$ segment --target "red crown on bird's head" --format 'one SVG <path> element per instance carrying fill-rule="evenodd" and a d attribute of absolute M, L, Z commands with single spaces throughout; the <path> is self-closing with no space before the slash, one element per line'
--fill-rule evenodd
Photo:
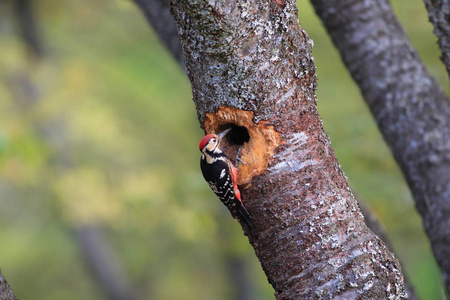
<path fill-rule="evenodd" d="M 213 134 L 209 134 L 205 136 L 200 140 L 199 147 L 200 151 L 201 150 L 205 147 L 206 147 L 206 146 L 211 139 L 215 137 L 214 136 Z"/>

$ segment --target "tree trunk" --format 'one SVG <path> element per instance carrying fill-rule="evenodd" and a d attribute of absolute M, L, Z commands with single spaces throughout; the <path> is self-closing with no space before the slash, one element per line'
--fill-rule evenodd
<path fill-rule="evenodd" d="M 450 0 L 424 0 L 427 9 L 430 22 L 434 25 L 434 32 L 438 39 L 438 43 L 440 47 L 442 55 L 441 58 L 446 67 L 446 69 L 450 79 Z"/>
<path fill-rule="evenodd" d="M 176 20 L 199 119 L 206 132 L 217 132 L 232 126 L 234 134 L 225 142 L 230 155 L 240 147 L 240 155 L 245 164 L 239 165 L 240 172 L 239 181 L 245 205 L 252 216 L 256 227 L 255 231 L 247 234 L 269 280 L 276 292 L 277 299 L 358 298 L 372 299 L 377 298 L 398 299 L 405 298 L 403 279 L 398 262 L 384 245 L 365 225 L 359 209 L 336 159 L 317 112 L 315 93 L 316 79 L 310 40 L 298 23 L 295 2 L 282 0 L 250 2 L 240 1 L 174 0 L 172 10 Z"/>
<path fill-rule="evenodd" d="M 428 73 L 407 38 L 386 0 L 366 1 L 338 0 L 312 0 L 313 4 L 334 42 L 351 74 L 358 85 L 377 122 L 379 127 L 395 158 L 401 167 L 423 219 L 426 231 L 430 239 L 435 256 L 441 268 L 447 290 L 450 291 L 450 132 L 450 104 L 444 93 L 437 83 Z"/>
<path fill-rule="evenodd" d="M 160 10 L 158 14 L 153 11 L 154 5 L 153 6 L 154 1 L 158 2 L 157 9 L 165 9 L 169 10 L 169 1 L 167 0 L 134 0 L 138 5 L 157 34 L 164 44 L 172 43 L 176 45 L 175 41 L 178 42 L 178 46 L 168 48 L 172 55 L 183 65 L 181 44 L 179 42 L 177 33 L 170 29 L 170 33 L 165 30 L 160 29 L 166 27 L 176 26 L 175 22 L 171 16 Z M 358 200 L 358 202 L 366 224 L 376 235 L 384 241 L 386 245 L 390 248 L 388 239 L 381 225 L 365 203 Z M 418 299 L 411 284 L 409 284 L 406 277 L 404 278 L 405 288 L 409 300 Z M 239 283 L 235 282 L 236 290 L 240 290 L 240 286 L 243 286 L 242 282 Z M 229 268 L 235 270 L 233 263 Z M 239 276 L 235 275 L 236 278 L 242 276 L 242 274 Z"/>

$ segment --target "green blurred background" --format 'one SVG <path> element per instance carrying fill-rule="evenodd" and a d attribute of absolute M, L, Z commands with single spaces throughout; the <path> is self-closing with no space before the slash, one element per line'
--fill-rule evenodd
<path fill-rule="evenodd" d="M 138 9 L 129 1 L 34 0 L 34 7 L 46 55 L 40 58 L 31 55 L 20 35 L 12 4 L 15 0 L 2 0 L 0 7 L 0 267 L 19 299 L 103 299 L 105 294 L 82 250 L 82 231 L 87 228 L 96 228 L 98 236 L 103 239 L 108 261 L 139 299 L 243 299 L 242 292 L 249 299 L 274 299 L 273 293 L 250 246 L 239 228 L 203 181 L 199 169 L 198 141 L 202 135 L 191 98 L 190 85 L 182 69 L 161 44 Z M 318 97 L 319 109 L 339 160 L 355 192 L 368 203 L 383 224 L 411 282 L 422 299 L 444 299 L 441 277 L 407 187 L 358 91 L 307 0 L 299 0 L 300 21 L 315 43 L 313 51 L 319 80 Z M 431 72 L 449 93 L 448 78 L 439 59 L 439 51 L 422 0 L 394 0 L 392 4 L 412 41 Z M 236 280 L 237 273 L 246 287 L 244 293 Z"/>

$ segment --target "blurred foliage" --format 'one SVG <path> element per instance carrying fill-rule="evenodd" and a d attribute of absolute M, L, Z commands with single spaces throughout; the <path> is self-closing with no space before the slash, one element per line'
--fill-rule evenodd
<path fill-rule="evenodd" d="M 102 299 L 102 291 L 85 264 L 73 231 L 84 224 L 101 223 L 108 239 L 116 250 L 127 275 L 144 299 L 230 299 L 234 296 L 228 276 L 226 257 L 231 254 L 245 259 L 252 299 L 273 299 L 273 293 L 246 238 L 203 181 L 199 169 L 197 142 L 202 135 L 191 98 L 190 85 L 183 71 L 159 42 L 136 7 L 128 0 L 66 1 L 36 0 L 34 5 L 47 55 L 41 58 L 31 55 L 20 36 L 11 1 L 0 1 L 0 202 L 0 267 L 19 299 Z M 319 108 L 339 159 L 355 191 L 368 202 L 385 226 L 409 277 L 423 299 L 441 299 L 441 280 L 420 220 L 403 179 L 357 90 L 308 2 L 301 0 L 299 4 L 300 21 L 315 42 L 314 52 L 319 80 Z M 395 0 L 393 4 L 413 42 L 433 74 L 448 89 L 447 77 L 439 59 L 439 52 L 421 0 Z"/>

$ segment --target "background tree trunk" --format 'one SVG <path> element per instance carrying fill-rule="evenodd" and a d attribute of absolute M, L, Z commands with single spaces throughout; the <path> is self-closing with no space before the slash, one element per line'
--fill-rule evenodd
<path fill-rule="evenodd" d="M 446 69 L 450 79 L 450 0 L 424 0 L 428 13 L 429 18 L 434 27 L 434 32 L 438 39 L 438 43 L 440 47 L 442 55 L 441 58 L 446 67 Z"/>
<path fill-rule="evenodd" d="M 131 300 L 138 299 L 137 290 L 130 283 L 121 265 L 120 260 L 114 250 L 105 238 L 99 224 L 91 223 L 76 226 L 72 225 L 68 226 L 73 232 L 83 257 L 93 277 L 102 289 L 106 298 L 114 300 L 126 299 Z M 32 3 L 28 0 L 15 0 L 14 5 L 19 31 L 25 46 L 33 58 L 33 63 L 41 63 L 46 54 L 43 37 L 40 33 L 40 23 L 33 9 Z M 34 128 L 40 135 L 45 143 L 54 150 L 53 155 L 53 163 L 57 168 L 60 175 L 70 172 L 74 164 L 71 157 L 72 153 L 69 149 L 67 127 L 65 122 L 60 122 L 56 116 L 54 121 L 43 125 L 41 121 L 34 120 Z M 33 81 L 29 73 L 25 72 L 19 72 L 7 79 L 8 85 L 17 105 L 17 110 L 21 112 L 23 119 L 27 117 L 35 106 L 46 100 L 44 90 Z"/>
<path fill-rule="evenodd" d="M 206 132 L 217 132 L 231 126 L 236 134 L 227 140 L 228 149 L 241 148 L 241 158 L 247 165 L 240 165 L 240 179 L 244 202 L 255 222 L 256 231 L 248 237 L 275 291 L 277 299 L 350 298 L 405 298 L 403 280 L 398 262 L 384 245 L 365 225 L 361 214 L 333 152 L 328 138 L 323 130 L 316 108 L 315 90 L 316 84 L 315 69 L 311 55 L 311 42 L 299 24 L 294 1 L 226 2 L 186 1 L 174 1 L 172 10 L 176 20 L 199 119 Z"/>
<path fill-rule="evenodd" d="M 138 299 L 136 289 L 132 286 L 127 278 L 117 255 L 107 240 L 102 231 L 100 225 L 96 224 L 84 224 L 76 227 L 74 231 L 76 238 L 85 261 L 95 279 L 100 285 L 105 295 L 105 299 L 116 300 L 134 300 Z"/>
<path fill-rule="evenodd" d="M 44 48 L 42 42 L 40 31 L 41 31 L 38 22 L 36 22 L 36 18 L 35 14 L 33 10 L 33 1 L 27 0 L 14 0 L 15 10 L 20 31 L 20 33 L 29 50 L 30 53 L 38 57 L 44 55 Z"/>
<path fill-rule="evenodd" d="M 313 5 L 341 54 L 342 58 L 361 91 L 374 116 L 379 127 L 395 158 L 400 166 L 412 192 L 417 207 L 423 218 L 426 231 L 430 239 L 435 256 L 441 269 L 447 290 L 450 290 L 450 132 L 450 105 L 447 97 L 435 80 L 429 75 L 417 54 L 412 47 L 386 0 L 368 1 L 334 0 L 330 1 L 320 0 L 312 0 Z"/>
<path fill-rule="evenodd" d="M 153 28 L 157 33 L 163 43 L 180 63 L 183 64 L 182 52 L 181 45 L 178 38 L 176 24 L 173 18 L 170 14 L 169 8 L 170 6 L 170 0 L 133 0 L 140 8 Z"/>

